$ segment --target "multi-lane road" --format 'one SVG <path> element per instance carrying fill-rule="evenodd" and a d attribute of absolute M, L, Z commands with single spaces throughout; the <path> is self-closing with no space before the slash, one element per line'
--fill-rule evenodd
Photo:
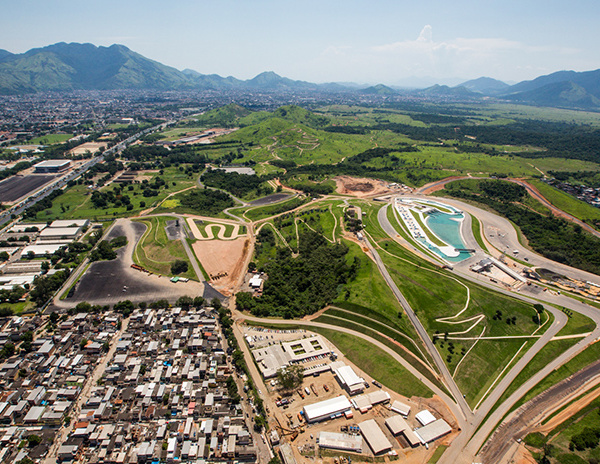
<path fill-rule="evenodd" d="M 0 227 L 11 221 L 14 216 L 18 216 L 23 213 L 26 209 L 32 206 L 46 197 L 56 190 L 65 187 L 71 181 L 79 177 L 89 169 L 98 163 L 104 161 L 105 156 L 116 154 L 122 151 L 139 138 L 153 131 L 163 128 L 174 122 L 170 121 L 143 130 L 124 140 L 95 157 L 86 162 L 76 169 L 72 170 L 46 186 L 39 189 L 28 197 L 0 215 Z"/>

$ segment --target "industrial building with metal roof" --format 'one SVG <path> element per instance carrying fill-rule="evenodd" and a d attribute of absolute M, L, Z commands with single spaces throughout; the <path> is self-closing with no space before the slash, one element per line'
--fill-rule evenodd
<path fill-rule="evenodd" d="M 48 160 L 40 162 L 34 165 L 35 173 L 57 173 L 65 170 L 69 168 L 70 164 L 70 160 Z"/>
<path fill-rule="evenodd" d="M 408 423 L 404 418 L 399 415 L 395 415 L 386 419 L 385 423 L 388 428 L 395 437 L 402 434 L 406 439 L 412 448 L 421 444 L 421 440 L 413 431 Z"/>
<path fill-rule="evenodd" d="M 424 410 L 419 412 L 415 415 L 415 419 L 423 426 L 425 426 L 435 421 L 436 419 L 434 415 L 429 411 L 428 410 Z"/>
<path fill-rule="evenodd" d="M 333 418 L 338 417 L 347 412 L 351 412 L 351 402 L 343 395 L 333 398 L 309 405 L 305 405 L 304 410 L 305 417 L 308 423 L 310 423 Z"/>
<path fill-rule="evenodd" d="M 369 445 L 375 455 L 382 453 L 391 449 L 392 445 L 387 438 L 374 419 L 371 419 L 358 424 L 361 432 L 364 438 Z"/>
<path fill-rule="evenodd" d="M 321 431 L 318 437 L 318 441 L 319 447 L 323 448 L 332 449 L 362 453 L 363 441 L 362 437 L 359 435 L 353 435 L 345 433 L 341 433 Z"/>
<path fill-rule="evenodd" d="M 425 426 L 414 431 L 414 432 L 419 438 L 423 444 L 426 444 L 436 440 L 450 433 L 452 429 L 448 423 L 442 419 L 439 419 L 432 422 Z"/>
<path fill-rule="evenodd" d="M 75 240 L 79 235 L 81 233 L 82 227 L 49 227 L 40 232 L 39 236 L 38 241 L 43 241 L 45 242 L 64 238 L 69 239 Z"/>
<path fill-rule="evenodd" d="M 410 414 L 411 408 L 411 407 L 397 400 L 395 400 L 392 404 L 391 406 L 391 410 L 400 414 L 405 417 L 406 417 Z"/>
<path fill-rule="evenodd" d="M 354 394 L 361 393 L 364 389 L 365 381 L 355 373 L 351 366 L 343 364 L 335 369 L 332 363 L 332 368 L 342 386 L 352 395 Z"/>

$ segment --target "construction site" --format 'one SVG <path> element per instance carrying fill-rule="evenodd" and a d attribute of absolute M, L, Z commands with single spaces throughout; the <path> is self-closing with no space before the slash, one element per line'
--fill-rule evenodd
<path fill-rule="evenodd" d="M 326 463 L 371 462 L 374 458 L 418 463 L 427 462 L 439 445 L 449 443 L 456 434 L 457 427 L 453 416 L 438 402 L 415 397 L 407 398 L 385 388 L 351 363 L 327 340 L 321 336 L 302 330 L 280 330 L 243 326 L 244 337 L 262 375 L 266 388 L 265 403 L 269 409 L 270 429 L 268 437 L 272 445 L 278 449 L 282 460 L 286 464 L 316 461 Z M 295 365 L 303 367 L 303 381 L 298 387 L 286 390 L 280 387 L 277 378 L 277 371 Z"/>

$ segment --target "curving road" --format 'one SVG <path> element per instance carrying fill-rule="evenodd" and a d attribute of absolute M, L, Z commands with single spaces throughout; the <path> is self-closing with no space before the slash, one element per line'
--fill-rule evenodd
<path fill-rule="evenodd" d="M 402 306 L 435 363 L 438 370 L 441 374 L 446 385 L 454 397 L 461 411 L 463 420 L 468 420 L 472 417 L 472 412 L 439 353 L 433 344 L 430 336 L 416 315 L 414 311 L 391 277 L 379 255 L 366 236 L 364 240 L 378 268 L 384 279 Z M 389 222 L 386 215 L 388 204 L 378 211 L 378 220 L 384 231 L 393 237 L 398 235 Z M 457 417 L 460 423 L 462 418 Z M 393 233 L 388 233 L 388 229 Z"/>
<path fill-rule="evenodd" d="M 355 336 L 371 343 L 391 356 L 437 395 L 443 400 L 457 419 L 461 423 L 462 410 L 456 404 L 446 393 L 425 377 L 407 361 L 392 349 L 379 341 L 361 332 L 338 326 L 314 321 L 261 318 L 243 314 L 233 309 L 234 319 L 237 323 L 245 320 L 264 324 L 287 325 L 291 324 L 306 327 L 318 327 L 333 330 Z"/>
<path fill-rule="evenodd" d="M 467 279 L 494 290 L 533 304 L 539 302 L 533 298 L 545 300 L 571 309 L 587 316 L 596 322 L 596 328 L 593 332 L 546 366 L 523 385 L 490 415 L 488 419 L 483 423 L 490 411 L 525 366 L 560 330 L 567 322 L 566 315 L 550 306 L 545 307 L 555 316 L 555 321 L 498 383 L 493 390 L 471 417 L 468 424 L 443 455 L 439 462 L 442 464 L 471 463 L 481 447 L 501 419 L 524 394 L 543 378 L 591 343 L 600 337 L 600 313 L 589 306 L 567 297 L 545 293 L 533 294 L 529 287 L 524 287 L 523 293 L 530 293 L 530 296 L 507 291 L 479 278 L 463 266 L 455 266 L 456 273 Z M 455 200 L 447 202 L 463 210 L 470 212 L 481 220 L 484 227 L 497 227 L 501 230 L 512 230 L 516 241 L 516 233 L 510 223 L 502 218 L 470 206 Z M 387 205 L 379 210 L 378 219 L 384 231 L 393 238 L 397 237 L 397 233 L 387 218 Z M 495 460 L 502 452 L 503 446 L 498 452 L 498 445 L 504 445 L 506 440 L 502 438 L 499 440 L 493 439 L 487 448 L 495 451 L 487 453 L 486 457 L 494 455 L 494 460 L 486 460 L 482 462 L 500 462 Z M 463 235 L 471 247 L 474 242 L 469 225 L 468 229 L 465 222 L 463 226 Z M 545 260 L 547 265 L 557 264 L 549 260 Z M 566 271 L 573 271 L 565 265 Z M 510 432 L 510 427 L 504 429 Z"/>

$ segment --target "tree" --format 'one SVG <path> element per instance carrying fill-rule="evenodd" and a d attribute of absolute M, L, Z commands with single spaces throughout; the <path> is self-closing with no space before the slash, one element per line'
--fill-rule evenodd
<path fill-rule="evenodd" d="M 31 448 L 32 448 L 38 445 L 42 442 L 42 438 L 40 436 L 33 434 L 26 437 L 26 438 L 28 442 L 28 446 Z"/>
<path fill-rule="evenodd" d="M 51 323 L 55 324 L 58 322 L 59 318 L 59 316 L 57 312 L 54 311 L 50 314 L 49 319 Z"/>
<path fill-rule="evenodd" d="M 129 300 L 123 300 L 125 301 L 120 301 L 116 304 L 115 304 L 113 308 L 116 312 L 120 312 L 124 317 L 128 317 L 134 310 L 135 309 L 135 305 Z"/>
<path fill-rule="evenodd" d="M 204 303 L 205 300 L 204 299 L 202 296 L 198 296 L 194 298 L 193 302 L 193 306 L 197 308 L 201 307 Z"/>
<path fill-rule="evenodd" d="M 282 369 L 277 370 L 277 379 L 279 383 L 280 388 L 284 390 L 292 390 L 298 387 L 302 384 L 304 376 L 303 373 L 304 369 L 301 365 L 295 364 Z"/>
<path fill-rule="evenodd" d="M 9 253 L 5 251 L 1 252 L 0 253 L 0 261 L 7 261 L 10 257 Z"/>
<path fill-rule="evenodd" d="M 13 343 L 11 342 L 6 342 L 0 352 L 0 359 L 8 358 L 15 354 L 15 347 Z"/>
<path fill-rule="evenodd" d="M 193 305 L 194 301 L 191 297 L 187 296 L 181 296 L 176 302 L 176 306 L 180 306 L 183 309 L 189 309 L 189 307 Z"/>
<path fill-rule="evenodd" d="M 179 274 L 184 273 L 188 271 L 188 263 L 185 261 L 181 260 L 177 260 L 171 264 L 171 273 L 176 275 Z"/>

